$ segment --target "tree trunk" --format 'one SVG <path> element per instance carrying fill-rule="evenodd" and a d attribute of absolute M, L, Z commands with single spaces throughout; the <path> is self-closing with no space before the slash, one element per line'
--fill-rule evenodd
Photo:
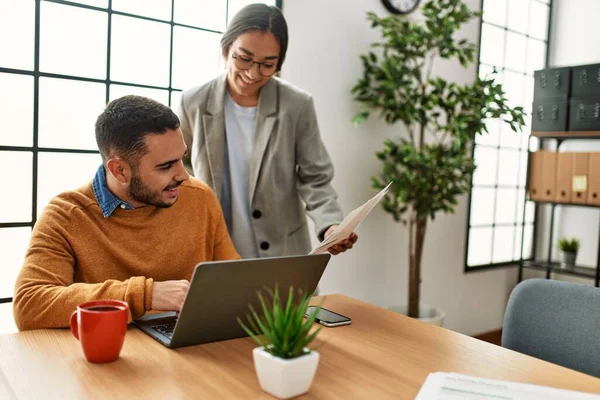
<path fill-rule="evenodd" d="M 419 217 L 415 211 L 412 210 L 409 221 L 409 280 L 408 303 L 408 316 L 414 318 L 419 318 L 420 291 L 421 275 L 421 265 L 424 241 L 427 224 L 427 218 Z"/>

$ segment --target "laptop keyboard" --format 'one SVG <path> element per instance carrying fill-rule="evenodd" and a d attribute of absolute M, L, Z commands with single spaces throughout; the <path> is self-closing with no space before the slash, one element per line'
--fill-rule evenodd
<path fill-rule="evenodd" d="M 165 324 L 162 325 L 152 326 L 152 329 L 171 339 L 175 326 L 176 322 L 173 322 Z"/>

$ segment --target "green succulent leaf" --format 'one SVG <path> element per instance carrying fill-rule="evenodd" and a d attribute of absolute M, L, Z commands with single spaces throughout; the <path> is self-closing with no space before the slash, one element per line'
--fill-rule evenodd
<path fill-rule="evenodd" d="M 559 239 L 558 244 L 561 251 L 566 252 L 572 252 L 577 253 L 580 247 L 580 242 L 578 238 L 574 238 L 570 239 L 564 237 Z"/>
<path fill-rule="evenodd" d="M 318 311 L 305 318 L 305 314 L 312 295 L 298 291 L 296 295 L 292 286 L 287 290 L 287 298 L 281 298 L 278 285 L 272 290 L 267 287 L 266 291 L 269 296 L 270 302 L 263 293 L 258 293 L 258 300 L 260 305 L 261 315 L 256 311 L 253 305 L 249 304 L 250 313 L 246 315 L 247 324 L 238 317 L 237 321 L 244 330 L 253 340 L 267 351 L 275 356 L 286 359 L 298 357 L 306 353 L 305 349 L 311 344 L 320 332 L 320 328 L 311 331 Z"/>

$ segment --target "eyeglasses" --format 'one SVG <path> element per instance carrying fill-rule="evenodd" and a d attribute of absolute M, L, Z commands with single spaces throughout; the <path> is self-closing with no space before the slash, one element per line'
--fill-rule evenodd
<path fill-rule="evenodd" d="M 258 64 L 259 72 L 262 76 L 267 77 L 272 76 L 276 72 L 277 68 L 277 63 L 271 61 L 255 62 L 252 58 L 232 53 L 232 57 L 234 60 L 236 67 L 242 70 L 247 70 L 251 69 L 254 64 Z"/>

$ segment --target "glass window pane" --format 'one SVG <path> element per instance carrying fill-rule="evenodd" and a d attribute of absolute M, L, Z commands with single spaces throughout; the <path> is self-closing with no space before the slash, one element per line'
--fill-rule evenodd
<path fill-rule="evenodd" d="M 13 307 L 12 303 L 4 303 L 0 305 L 0 334 L 6 334 L 17 333 L 18 331 L 17 327 L 14 320 Z M 1 275 L 0 279 L 2 279 Z"/>
<path fill-rule="evenodd" d="M 0 268 L 0 298 L 13 297 L 14 287 L 18 273 L 23 265 L 31 234 L 31 228 L 27 227 L 20 227 L 18 228 L 0 228 L 0 264 L 3 268 Z"/>
<path fill-rule="evenodd" d="M 491 263 L 492 247 L 492 228 L 488 227 L 483 228 L 470 228 L 469 235 L 469 243 L 467 264 L 470 266 L 479 265 L 485 265 Z"/>
<path fill-rule="evenodd" d="M 522 128 L 522 130 L 520 134 L 522 139 L 521 148 L 525 150 L 529 147 L 528 146 L 530 140 L 531 132 L 531 122 L 530 120 L 531 110 L 530 110 L 525 109 L 526 114 L 524 118 L 525 120 L 525 124 Z"/>
<path fill-rule="evenodd" d="M 509 0 L 508 10 L 507 27 L 512 30 L 523 33 L 527 33 L 528 26 L 529 22 L 529 16 L 530 0 Z"/>
<path fill-rule="evenodd" d="M 529 35 L 539 39 L 546 40 L 548 32 L 549 6 L 536 1 L 531 2 L 531 12 L 529 24 Z"/>
<path fill-rule="evenodd" d="M 181 100 L 181 96 L 182 92 L 180 91 L 172 91 L 171 94 L 171 105 L 170 107 L 175 110 L 177 110 L 179 106 Z"/>
<path fill-rule="evenodd" d="M 517 191 L 516 208 L 516 215 L 515 222 L 519 224 L 523 223 L 523 208 L 525 205 L 525 190 L 523 189 L 518 189 Z"/>
<path fill-rule="evenodd" d="M 119 11 L 131 14 L 169 21 L 171 20 L 171 0 L 112 0 L 112 10 Z"/>
<path fill-rule="evenodd" d="M 533 223 L 535 215 L 535 203 L 530 201 L 524 202 L 525 197 L 525 193 L 523 189 L 519 189 L 518 193 L 517 204 L 517 217 L 516 221 L 519 223 L 523 223 L 523 206 L 525 206 L 525 223 Z"/>
<path fill-rule="evenodd" d="M 546 43 L 540 41 L 535 39 L 528 39 L 527 60 L 527 65 L 526 70 L 528 74 L 533 75 L 534 70 L 539 70 L 545 68 L 546 58 Z"/>
<path fill-rule="evenodd" d="M 528 223 L 533 223 L 535 218 L 535 203 L 529 200 L 526 204 L 526 211 L 525 222 Z"/>
<path fill-rule="evenodd" d="M 524 72 L 525 70 L 527 47 L 527 38 L 523 35 L 508 31 L 506 34 L 506 43 L 507 49 L 506 54 L 505 67 L 516 72 Z"/>
<path fill-rule="evenodd" d="M 240 10 L 247 5 L 253 3 L 263 3 L 272 6 L 276 5 L 275 0 L 266 0 L 261 1 L 245 0 L 228 0 L 228 21 L 230 21 L 235 15 Z"/>
<path fill-rule="evenodd" d="M 517 207 L 517 189 L 508 189 L 498 188 L 496 195 L 496 199 L 495 222 L 498 224 L 514 223 L 516 219 Z"/>
<path fill-rule="evenodd" d="M 532 106 L 534 94 L 533 95 L 534 85 L 534 80 L 533 76 L 525 76 L 524 84 L 525 86 L 525 91 L 523 103 L 524 110 L 529 114 L 525 118 L 525 123 L 529 125 L 529 117 Z"/>
<path fill-rule="evenodd" d="M 523 226 L 524 225 L 520 224 L 516 226 L 515 232 L 515 236 L 513 258 L 515 260 L 520 260 L 521 258 L 521 250 L 522 242 L 521 242 Z"/>
<path fill-rule="evenodd" d="M 483 20 L 497 25 L 505 26 L 506 22 L 507 8 L 507 0 L 484 0 L 483 5 Z"/>
<path fill-rule="evenodd" d="M 481 188 L 475 187 L 472 189 L 471 198 L 470 224 L 474 226 L 479 225 L 491 225 L 493 222 L 495 194 L 495 190 L 490 188 Z"/>
<path fill-rule="evenodd" d="M 219 31 L 224 31 L 226 22 L 226 0 L 212 0 L 209 2 L 204 1 L 200 2 L 196 0 L 175 0 L 174 9 L 174 20 L 177 23 L 208 29 Z"/>
<path fill-rule="evenodd" d="M 504 80 L 502 85 L 509 103 L 509 106 L 514 107 L 519 106 L 524 107 L 525 83 L 525 75 L 518 73 L 513 72 L 506 70 L 504 73 Z"/>
<path fill-rule="evenodd" d="M 516 150 L 506 149 L 500 149 L 499 152 L 498 179 L 498 185 L 504 185 L 517 186 L 519 177 L 519 157 L 520 153 Z"/>
<path fill-rule="evenodd" d="M 0 185 L 3 189 L 3 194 L 0 198 L 0 222 L 32 222 L 32 186 L 33 166 L 32 162 L 33 154 L 30 152 L 20 152 L 0 151 Z"/>
<path fill-rule="evenodd" d="M 219 73 L 218 67 L 220 55 L 220 35 L 188 28 L 179 27 L 175 26 L 174 31 L 173 58 L 173 65 L 172 86 L 181 89 L 185 89 L 202 84 L 216 77 Z M 194 48 L 194 52 L 189 50 Z"/>
<path fill-rule="evenodd" d="M 76 7 L 46 2 L 41 2 L 40 60 L 40 70 L 44 72 L 81 76 L 102 79 L 106 79 L 107 26 L 108 16 L 106 12 L 95 11 Z"/>
<path fill-rule="evenodd" d="M 488 133 L 484 133 L 476 136 L 476 143 L 478 144 L 485 145 L 494 146 L 498 145 L 499 141 L 500 131 L 500 119 L 487 119 L 485 122 Z"/>
<path fill-rule="evenodd" d="M 514 253 L 515 233 L 515 229 L 514 225 L 509 227 L 496 227 L 494 230 L 494 238 L 493 253 L 492 262 L 496 263 L 512 261 Z"/>
<path fill-rule="evenodd" d="M 531 259 L 532 255 L 533 235 L 533 225 L 530 224 L 525 226 L 524 233 L 524 237 L 523 258 L 526 259 Z"/>
<path fill-rule="evenodd" d="M 68 0 L 71 2 L 83 4 L 93 6 L 104 8 L 108 8 L 108 0 Z"/>
<path fill-rule="evenodd" d="M 492 66 L 484 64 L 480 64 L 479 67 L 479 71 L 478 76 L 479 74 L 480 79 L 485 79 L 491 76 L 495 70 L 496 66 Z"/>
<path fill-rule="evenodd" d="M 11 146 L 32 146 L 33 142 L 33 107 L 34 81 L 32 76 L 3 73 L 0 73 L 0 122 L 16 121 L 10 125 L 10 129 L 0 129 L 0 145 Z"/>
<path fill-rule="evenodd" d="M 521 259 L 521 245 L 523 245 L 523 259 L 530 259 L 532 252 L 532 247 L 533 227 L 531 224 L 527 224 L 523 227 L 522 225 L 518 225 L 515 234 L 515 240 L 514 259 L 517 260 Z M 525 239 L 523 243 L 521 243 L 522 231 L 523 229 L 525 233 Z"/>
<path fill-rule="evenodd" d="M 168 105 L 169 95 L 169 91 L 167 90 L 145 88 L 141 87 L 131 86 L 112 84 L 110 87 L 110 101 L 126 95 L 135 95 L 147 97 L 158 101 L 163 104 Z"/>
<path fill-rule="evenodd" d="M 40 78 L 39 132 L 39 147 L 97 150 L 94 131 L 95 122 L 99 114 L 103 111 L 105 104 L 106 89 L 104 84 L 53 78 Z"/>
<path fill-rule="evenodd" d="M 74 190 L 90 182 L 93 178 L 98 168 L 102 162 L 99 154 L 52 153 L 40 152 L 38 162 L 38 198 L 37 211 L 39 215 L 53 197 L 67 190 Z"/>
<path fill-rule="evenodd" d="M 0 67 L 29 70 L 33 70 L 34 66 L 35 15 L 35 1 L 30 1 L 0 0 L 0 39 Z"/>
<path fill-rule="evenodd" d="M 473 177 L 473 185 L 496 185 L 497 161 L 497 154 L 498 150 L 494 148 L 489 148 L 478 146 L 475 149 L 474 155 L 476 167 Z"/>
<path fill-rule="evenodd" d="M 482 27 L 481 39 L 480 56 L 480 62 L 487 64 L 498 66 L 502 66 L 504 61 L 504 52 L 505 30 L 483 22 Z"/>
<path fill-rule="evenodd" d="M 111 61 L 110 80 L 128 83 L 133 83 L 167 87 L 169 83 L 170 39 L 170 26 L 165 23 L 152 22 L 134 18 L 114 15 L 112 22 Z"/>
<path fill-rule="evenodd" d="M 513 131 L 510 127 L 510 125 L 504 122 L 501 122 L 501 138 L 500 143 L 502 147 L 507 148 L 511 148 L 520 149 L 522 140 L 522 133 Z"/>
<path fill-rule="evenodd" d="M 527 175 L 527 171 L 528 153 L 526 149 L 524 149 L 520 152 L 519 157 L 519 174 L 518 185 L 521 187 L 525 187 Z"/>
<path fill-rule="evenodd" d="M 520 132 L 512 132 L 509 125 L 499 120 L 485 121 L 490 134 L 476 136 L 474 157 L 478 168 L 474 175 L 471 202 L 468 265 L 473 265 L 471 251 L 479 251 L 472 237 L 481 233 L 473 228 L 482 229 L 493 222 L 503 226 L 490 227 L 494 234 L 484 239 L 478 237 L 474 240 L 483 240 L 488 249 L 494 248 L 492 259 L 480 264 L 504 262 L 520 259 L 521 237 L 525 243 L 524 258 L 531 258 L 535 204 L 526 200 L 526 190 L 528 150 L 535 151 L 540 142 L 531 137 L 531 118 L 533 98 L 534 72 L 545 68 L 548 47 L 546 43 L 550 12 L 550 0 L 483 0 L 482 8 L 480 56 L 478 76 L 483 79 L 495 69 L 499 72 L 494 81 L 501 84 L 511 107 L 522 106 L 525 113 L 525 125 Z M 485 190 L 482 186 L 497 169 L 497 188 Z M 525 235 L 521 234 L 522 224 L 514 227 L 506 226 L 514 223 L 525 224 Z M 500 146 L 496 153 L 492 151 L 494 146 Z M 492 164 L 497 160 L 496 170 Z"/>
<path fill-rule="evenodd" d="M 504 80 L 504 69 L 503 67 L 499 67 L 493 75 L 488 78 L 493 79 L 494 83 L 499 84 L 503 84 Z"/>

